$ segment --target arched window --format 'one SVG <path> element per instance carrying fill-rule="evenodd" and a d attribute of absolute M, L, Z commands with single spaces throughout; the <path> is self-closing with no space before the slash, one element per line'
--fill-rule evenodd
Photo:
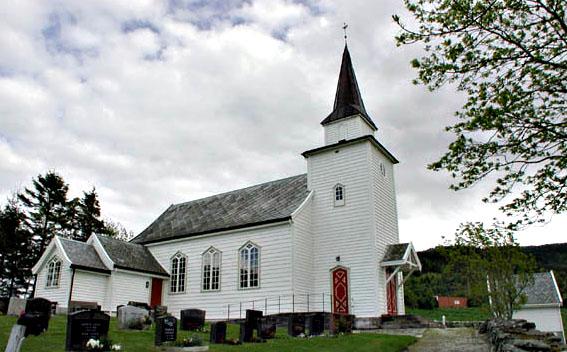
<path fill-rule="evenodd" d="M 342 184 L 339 184 L 335 185 L 333 190 L 334 206 L 343 206 L 345 203 L 345 188 Z"/>
<path fill-rule="evenodd" d="M 243 289 L 250 288 L 255 288 L 259 287 L 260 254 L 259 247 L 252 243 L 248 241 L 239 251 L 239 288 Z"/>
<path fill-rule="evenodd" d="M 61 270 L 61 261 L 58 257 L 53 257 L 50 261 L 48 265 L 47 280 L 46 287 L 58 287 L 59 285 L 60 276 Z"/>
<path fill-rule="evenodd" d="M 220 279 L 221 257 L 221 252 L 212 247 L 203 253 L 202 260 L 202 280 L 203 278 L 202 287 L 202 291 L 215 291 L 220 290 Z"/>
<path fill-rule="evenodd" d="M 181 293 L 185 292 L 186 284 L 186 271 L 187 261 L 186 256 L 179 252 L 171 258 L 171 266 L 170 289 L 170 293 Z"/>

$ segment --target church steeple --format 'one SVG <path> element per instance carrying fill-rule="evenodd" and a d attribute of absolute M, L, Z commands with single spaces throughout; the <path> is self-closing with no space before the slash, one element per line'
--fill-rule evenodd
<path fill-rule="evenodd" d="M 365 110 L 364 104 L 360 93 L 348 48 L 346 44 L 345 44 L 336 92 L 333 110 L 321 123 L 324 126 L 342 119 L 356 115 L 360 115 L 372 128 L 373 130 L 377 130 L 376 126 Z"/>

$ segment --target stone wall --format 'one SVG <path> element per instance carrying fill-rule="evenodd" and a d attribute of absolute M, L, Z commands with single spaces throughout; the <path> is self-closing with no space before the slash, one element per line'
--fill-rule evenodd
<path fill-rule="evenodd" d="M 497 352 L 548 351 L 567 351 L 567 346 L 562 344 L 562 339 L 554 334 L 540 331 L 535 329 L 535 324 L 522 319 L 506 320 L 489 320 L 482 324 L 479 329 L 479 333 L 487 333 L 489 341 L 492 347 L 492 351 Z"/>

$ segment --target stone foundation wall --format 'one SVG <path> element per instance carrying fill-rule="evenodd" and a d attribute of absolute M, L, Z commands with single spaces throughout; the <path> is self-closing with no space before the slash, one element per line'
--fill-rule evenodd
<path fill-rule="evenodd" d="M 562 338 L 551 333 L 543 332 L 535 329 L 535 324 L 522 319 L 506 320 L 494 320 L 485 321 L 479 328 L 479 333 L 486 333 L 490 343 L 494 352 L 514 352 L 531 351 L 535 352 L 542 351 L 567 351 L 567 346 L 562 343 Z"/>

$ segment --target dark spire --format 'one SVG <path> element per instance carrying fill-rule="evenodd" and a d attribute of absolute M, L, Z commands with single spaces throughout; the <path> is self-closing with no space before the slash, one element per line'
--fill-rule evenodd
<path fill-rule="evenodd" d="M 365 109 L 359 89 L 347 45 L 345 45 L 337 87 L 333 110 L 321 123 L 323 125 L 354 115 L 359 114 L 364 118 L 366 122 L 376 130 L 377 128 L 373 121 L 368 115 Z"/>

